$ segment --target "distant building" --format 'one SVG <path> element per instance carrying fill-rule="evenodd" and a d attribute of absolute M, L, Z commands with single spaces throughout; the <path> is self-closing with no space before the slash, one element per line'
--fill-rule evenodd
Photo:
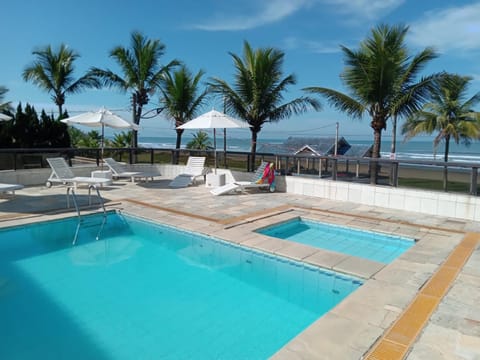
<path fill-rule="evenodd" d="M 289 137 L 283 144 L 264 144 L 259 148 L 258 152 L 263 153 L 274 153 L 280 155 L 301 155 L 324 156 L 333 156 L 335 153 L 335 137 L 317 137 L 313 138 L 301 137 Z M 337 156 L 362 157 L 370 157 L 372 152 L 372 145 L 352 145 L 347 142 L 344 137 L 338 138 L 337 151 Z"/>

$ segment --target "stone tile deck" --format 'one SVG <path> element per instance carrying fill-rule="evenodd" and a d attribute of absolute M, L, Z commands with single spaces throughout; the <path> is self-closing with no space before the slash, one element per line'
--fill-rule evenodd
<path fill-rule="evenodd" d="M 364 285 L 327 314 L 315 322 L 274 355 L 274 359 L 358 359 L 368 356 L 372 359 L 389 359 L 406 357 L 410 359 L 480 359 L 480 251 L 476 234 L 466 236 L 467 233 L 480 233 L 480 223 L 430 216 L 419 216 L 413 213 L 291 194 L 253 192 L 247 195 L 243 194 L 212 196 L 203 185 L 174 190 L 167 187 L 169 179 L 161 179 L 153 182 L 134 184 L 117 180 L 113 186 L 100 190 L 109 209 L 116 209 L 139 216 L 213 236 L 247 246 L 325 267 L 351 273 L 366 279 Z M 386 266 L 364 261 L 360 259 L 271 238 L 252 232 L 252 230 L 299 216 L 303 216 L 331 223 L 415 238 L 419 242 L 394 262 Z M 65 188 L 58 186 L 49 189 L 45 187 L 27 187 L 17 192 L 15 197 L 7 196 L 0 198 L 0 227 L 75 215 L 74 211 L 66 208 Z M 77 192 L 82 212 L 99 211 L 96 206 L 88 207 L 87 191 L 81 188 Z M 414 309 L 413 315 L 404 317 L 410 309 Z"/>

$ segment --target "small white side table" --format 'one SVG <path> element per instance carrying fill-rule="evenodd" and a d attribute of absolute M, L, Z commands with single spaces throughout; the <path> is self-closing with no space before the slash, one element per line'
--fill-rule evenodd
<path fill-rule="evenodd" d="M 94 178 L 99 178 L 111 180 L 108 182 L 104 184 L 106 185 L 111 185 L 112 181 L 112 172 L 109 170 L 98 170 L 96 171 L 92 171 L 91 173 L 91 177 Z"/>
<path fill-rule="evenodd" d="M 206 187 L 217 187 L 225 185 L 225 174 L 220 174 L 208 173 L 206 176 Z"/>

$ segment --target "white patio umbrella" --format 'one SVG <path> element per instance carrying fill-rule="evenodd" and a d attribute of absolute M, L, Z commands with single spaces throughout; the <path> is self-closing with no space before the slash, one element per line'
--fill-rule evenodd
<path fill-rule="evenodd" d="M 214 151 L 215 173 L 216 175 L 217 169 L 216 130 L 218 128 L 248 128 L 251 126 L 247 123 L 233 118 L 223 113 L 214 110 L 208 112 L 176 128 L 179 129 L 213 129 L 214 147 Z"/>
<path fill-rule="evenodd" d="M 0 121 L 5 121 L 12 120 L 12 117 L 2 113 L 0 113 Z"/>
<path fill-rule="evenodd" d="M 124 119 L 110 111 L 104 108 L 94 112 L 92 111 L 84 113 L 64 119 L 60 120 L 69 125 L 73 125 L 75 124 L 92 127 L 101 127 L 101 158 L 103 160 L 104 148 L 104 130 L 105 126 L 117 129 L 132 129 L 137 130 L 139 129 L 138 125 L 132 123 Z M 102 167 L 103 169 L 103 162 L 102 160 Z"/>

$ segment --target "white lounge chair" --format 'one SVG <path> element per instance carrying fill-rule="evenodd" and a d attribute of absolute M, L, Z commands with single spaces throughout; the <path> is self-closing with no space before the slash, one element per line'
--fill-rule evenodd
<path fill-rule="evenodd" d="M 25 186 L 18 184 L 12 184 L 0 183 L 0 193 L 11 193 L 12 196 L 16 195 L 15 194 L 15 190 L 19 190 L 23 188 Z"/>
<path fill-rule="evenodd" d="M 266 178 L 264 180 L 265 168 L 270 167 L 270 171 L 274 171 L 269 162 L 262 162 L 250 179 L 250 181 L 239 181 L 235 180 L 233 183 L 229 183 L 219 187 L 215 188 L 210 191 L 213 195 L 220 195 L 225 194 L 236 191 L 246 192 L 247 189 L 255 188 L 258 189 L 267 189 L 271 192 L 275 191 L 274 173 L 272 173 L 272 179 L 270 183 Z"/>
<path fill-rule="evenodd" d="M 110 179 L 87 177 L 83 177 L 75 176 L 71 169 L 68 165 L 64 158 L 60 157 L 55 158 L 48 158 L 46 159 L 52 169 L 52 173 L 46 183 L 46 187 L 51 187 L 53 183 L 58 183 L 69 186 L 73 186 L 76 190 L 78 184 L 82 184 L 90 186 L 95 185 L 107 185 L 110 183 Z"/>
<path fill-rule="evenodd" d="M 108 166 L 112 173 L 112 177 L 115 179 L 124 178 L 129 178 L 133 183 L 137 179 L 148 181 L 150 178 L 153 182 L 154 176 L 160 176 L 160 172 L 152 170 L 147 172 L 139 171 L 131 171 L 122 164 L 118 162 L 112 158 L 105 158 L 104 161 L 107 166 Z"/>
<path fill-rule="evenodd" d="M 209 169 L 204 166 L 206 158 L 204 157 L 196 157 L 190 156 L 187 161 L 186 168 L 185 166 L 184 172 L 178 175 L 170 182 L 169 187 L 172 188 L 180 188 L 187 187 L 190 185 L 195 184 L 197 177 L 205 177 Z"/>

